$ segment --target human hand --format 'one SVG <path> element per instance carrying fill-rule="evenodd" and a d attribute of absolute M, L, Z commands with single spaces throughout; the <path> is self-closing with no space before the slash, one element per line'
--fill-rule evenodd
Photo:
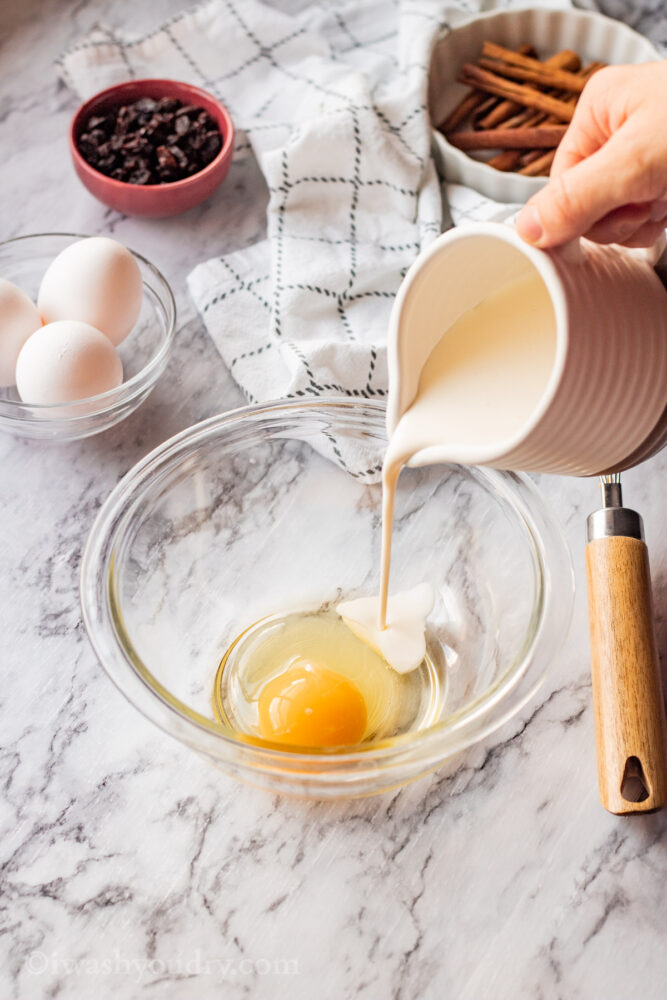
<path fill-rule="evenodd" d="M 600 243 L 618 243 L 633 247 L 648 246 L 655 242 L 667 226 L 667 61 L 640 65 L 607 67 L 594 74 L 584 89 L 570 125 L 557 150 L 548 185 L 530 199 L 517 218 L 516 229 L 526 241 L 542 248 L 557 246 L 582 235 Z"/>

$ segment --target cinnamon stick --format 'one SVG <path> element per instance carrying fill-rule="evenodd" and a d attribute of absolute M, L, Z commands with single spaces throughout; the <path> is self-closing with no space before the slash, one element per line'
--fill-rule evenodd
<path fill-rule="evenodd" d="M 514 171 L 521 161 L 521 150 L 505 150 L 486 161 L 486 165 L 504 172 Z"/>
<path fill-rule="evenodd" d="M 494 59 L 480 58 L 478 65 L 483 68 L 490 70 L 499 75 L 526 82 L 575 93 L 581 93 L 587 80 L 579 75 L 558 69 L 552 69 L 540 64 L 540 70 L 536 70 L 506 63 Z"/>
<path fill-rule="evenodd" d="M 521 108 L 518 114 L 508 119 L 502 123 L 503 128 L 510 129 L 528 127 L 533 127 L 547 120 L 547 116 L 543 113 L 530 108 Z"/>
<path fill-rule="evenodd" d="M 577 101 L 590 76 L 605 64 L 596 61 L 582 67 L 580 57 L 572 50 L 562 50 L 542 62 L 531 45 L 521 44 L 514 50 L 486 41 L 481 55 L 476 64 L 465 64 L 458 79 L 472 88 L 461 100 L 439 127 L 454 146 L 466 151 L 500 151 L 484 161 L 493 168 L 503 171 L 516 171 L 527 176 L 548 175 L 556 150 L 573 115 Z"/>
<path fill-rule="evenodd" d="M 544 150 L 540 149 L 531 149 L 524 152 L 520 153 L 519 166 L 522 167 L 529 165 L 544 155 Z"/>
<path fill-rule="evenodd" d="M 522 106 L 511 100 L 503 100 L 485 117 L 478 122 L 478 127 L 483 129 L 492 128 L 505 123 L 508 118 L 515 115 L 522 110 Z"/>
<path fill-rule="evenodd" d="M 482 131 L 463 131 L 451 134 L 448 138 L 451 144 L 463 150 L 500 149 L 517 149 L 556 148 L 568 127 L 564 125 L 544 126 L 526 127 L 514 129 L 494 129 Z"/>
<path fill-rule="evenodd" d="M 581 68 L 581 62 L 579 56 L 571 50 L 562 50 L 543 62 L 535 58 L 530 57 L 520 51 L 511 50 L 490 41 L 484 41 L 482 53 L 483 57 L 492 58 L 507 63 L 538 71 L 542 70 L 546 65 L 576 72 Z"/>
<path fill-rule="evenodd" d="M 564 122 L 571 121 L 573 114 L 573 107 L 565 102 L 548 96 L 531 87 L 512 82 L 467 62 L 461 70 L 460 81 L 476 88 L 515 102 L 550 114 Z"/>
<path fill-rule="evenodd" d="M 596 71 L 605 64 L 594 62 L 587 67 L 578 71 L 578 74 L 585 83 L 592 73 Z M 574 108 L 578 100 L 579 94 L 575 93 L 561 97 Z M 550 116 L 544 119 L 544 123 L 548 125 L 554 124 L 559 120 L 552 116 Z M 560 96 L 558 92 L 551 91 L 550 96 Z"/>
<path fill-rule="evenodd" d="M 488 94 L 482 91 L 474 90 L 464 96 L 442 123 L 437 126 L 439 131 L 446 133 L 455 129 L 477 108 L 488 100 Z"/>
<path fill-rule="evenodd" d="M 478 123 L 478 127 L 490 128 L 502 125 L 506 127 L 517 127 L 522 122 L 517 122 L 517 125 L 509 125 L 509 120 L 522 113 L 533 114 L 531 109 L 526 112 L 525 108 L 513 101 L 505 100 L 485 118 Z M 570 50 L 562 50 L 547 59 L 543 65 L 557 69 L 573 69 L 580 65 L 579 57 Z M 519 46 L 518 54 L 528 54 L 521 51 L 528 46 Z"/>
<path fill-rule="evenodd" d="M 543 176 L 548 175 L 552 163 L 555 156 L 555 149 L 551 149 L 525 166 L 521 167 L 519 173 L 525 176 Z"/>
<path fill-rule="evenodd" d="M 474 111 L 471 117 L 472 121 L 472 126 L 476 129 L 482 127 L 481 123 L 490 112 L 497 107 L 500 102 L 499 98 L 491 95 Z"/>

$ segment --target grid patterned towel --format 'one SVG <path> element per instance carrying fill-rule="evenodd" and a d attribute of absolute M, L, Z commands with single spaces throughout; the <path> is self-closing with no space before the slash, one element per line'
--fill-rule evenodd
<path fill-rule="evenodd" d="M 131 42 L 100 29 L 64 56 L 60 64 L 65 80 L 83 97 L 129 76 L 169 76 L 193 82 L 217 94 L 229 108 L 238 128 L 236 157 L 255 153 L 270 191 L 266 240 L 240 252 L 202 262 L 189 276 L 189 289 L 223 358 L 250 401 L 331 394 L 377 398 L 386 395 L 385 335 L 390 308 L 401 278 L 420 250 L 443 229 L 442 195 L 430 151 L 430 132 L 426 108 L 426 85 L 430 51 L 437 34 L 481 9 L 514 6 L 514 1 L 374 0 L 321 3 L 291 17 L 256 0 L 210 0 Z M 446 190 L 452 220 L 502 218 L 517 206 L 499 206 L 460 186 Z M 548 0 L 550 6 L 559 6 L 565 0 Z"/>

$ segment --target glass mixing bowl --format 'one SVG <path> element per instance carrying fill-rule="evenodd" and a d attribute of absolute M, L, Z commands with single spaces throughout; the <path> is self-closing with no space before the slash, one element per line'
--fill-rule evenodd
<path fill-rule="evenodd" d="M 572 606 L 573 574 L 567 545 L 534 486 L 523 475 L 447 465 L 403 470 L 397 495 L 391 590 L 405 589 L 427 579 L 439 595 L 429 628 L 446 658 L 446 697 L 436 721 L 425 729 L 340 752 L 297 752 L 234 732 L 215 720 L 211 703 L 215 672 L 230 643 L 248 626 L 271 613 L 314 608 L 341 598 L 377 593 L 379 584 L 381 488 L 376 479 L 386 444 L 383 404 L 335 399 L 267 404 L 226 413 L 192 427 L 159 447 L 127 474 L 102 507 L 88 541 L 82 565 L 82 605 L 87 630 L 101 663 L 122 692 L 151 720 L 232 775 L 269 788 L 320 797 L 369 794 L 394 787 L 426 773 L 500 726 L 534 694 L 565 636 Z"/>
<path fill-rule="evenodd" d="M 124 382 L 116 388 L 95 396 L 65 404 L 27 404 L 20 399 L 16 387 L 0 388 L 0 428 L 19 436 L 47 440 L 73 440 L 87 437 L 108 429 L 131 414 L 150 393 L 166 366 L 174 335 L 176 309 L 173 295 L 169 285 L 159 270 L 141 255 L 131 251 L 140 269 L 143 282 L 143 296 L 141 310 L 134 328 L 117 349 L 123 364 Z M 36 302 L 40 283 L 48 267 L 58 254 L 73 242 L 87 237 L 79 234 L 47 233 L 19 237 L 0 243 L 0 277 L 13 282 Z"/>

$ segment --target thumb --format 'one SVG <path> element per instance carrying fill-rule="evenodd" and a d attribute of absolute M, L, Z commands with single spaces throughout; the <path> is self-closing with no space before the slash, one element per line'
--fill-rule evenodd
<path fill-rule="evenodd" d="M 638 176 L 637 158 L 632 155 L 634 145 L 624 133 L 624 129 L 620 129 L 595 153 L 551 179 L 547 186 L 530 199 L 517 218 L 516 227 L 519 235 L 528 242 L 542 248 L 558 246 L 584 234 L 598 221 L 615 209 L 639 199 L 634 189 L 641 180 Z"/>

